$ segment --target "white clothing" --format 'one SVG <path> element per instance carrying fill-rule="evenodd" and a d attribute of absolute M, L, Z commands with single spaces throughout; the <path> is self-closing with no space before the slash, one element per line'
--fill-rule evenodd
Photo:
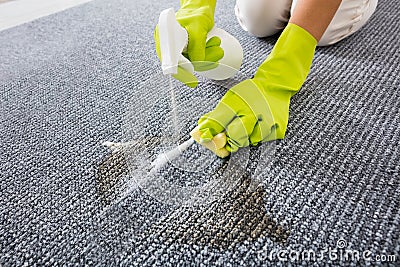
<path fill-rule="evenodd" d="M 294 9 L 298 0 L 236 0 L 235 13 L 242 28 L 252 34 L 258 37 L 263 37 L 272 35 L 284 28 L 290 18 L 290 14 Z M 330 24 L 318 44 L 320 46 L 330 45 L 336 43 L 357 31 L 365 24 L 374 12 L 376 8 L 378 0 L 343 0 Z"/>

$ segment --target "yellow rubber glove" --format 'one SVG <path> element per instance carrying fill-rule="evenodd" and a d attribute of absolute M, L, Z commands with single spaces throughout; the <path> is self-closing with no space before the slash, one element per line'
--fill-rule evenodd
<path fill-rule="evenodd" d="M 181 0 L 181 6 L 176 14 L 176 18 L 180 25 L 185 28 L 188 34 L 188 42 L 187 51 L 183 51 L 183 55 L 191 61 L 196 71 L 203 71 L 212 69 L 218 67 L 218 61 L 224 56 L 224 52 L 220 46 L 221 42 L 220 38 L 215 36 L 206 41 L 208 32 L 214 27 L 214 15 L 216 0 Z M 198 83 L 197 78 L 191 73 L 183 68 L 178 66 L 178 73 L 172 76 L 190 87 L 196 87 Z M 156 45 L 157 56 L 161 59 L 159 35 L 158 30 L 158 26 L 156 26 L 154 37 Z"/>
<path fill-rule="evenodd" d="M 316 39 L 305 30 L 297 25 L 289 23 L 282 33 L 270 54 L 257 70 L 254 78 L 243 81 L 230 89 L 212 111 L 202 116 L 197 123 L 201 133 L 200 142 L 208 142 L 221 132 L 225 132 L 227 138 L 226 149 L 231 152 L 237 151 L 239 147 L 243 147 L 251 145 L 256 145 L 261 142 L 284 138 L 288 122 L 290 99 L 302 86 L 309 72 L 317 43 Z"/>

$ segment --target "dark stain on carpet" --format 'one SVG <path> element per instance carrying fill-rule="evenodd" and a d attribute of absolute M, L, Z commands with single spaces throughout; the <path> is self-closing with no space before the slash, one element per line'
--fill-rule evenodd
<path fill-rule="evenodd" d="M 252 242 L 259 238 L 266 237 L 278 243 L 285 244 L 290 233 L 290 231 L 277 223 L 277 222 L 269 217 L 264 208 L 265 191 L 261 186 L 254 190 L 249 190 L 250 180 L 246 177 L 239 187 L 227 193 L 225 197 L 219 201 L 213 203 L 209 206 L 195 210 L 186 208 L 179 209 L 155 224 L 144 234 L 152 237 L 153 240 L 162 240 L 163 243 L 177 243 L 201 246 L 209 246 L 221 249 L 232 249 L 237 245 L 246 241 Z"/>

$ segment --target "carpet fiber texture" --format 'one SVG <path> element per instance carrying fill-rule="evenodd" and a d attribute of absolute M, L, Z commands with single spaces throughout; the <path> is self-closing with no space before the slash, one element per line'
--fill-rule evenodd
<path fill-rule="evenodd" d="M 124 133 L 125 118 L 135 94 L 152 99 L 156 96 L 149 88 L 139 86 L 153 77 L 160 67 L 154 48 L 153 31 L 160 11 L 171 6 L 171 1 L 118 0 L 113 1 L 97 0 L 11 29 L 0 32 L 0 243 L 0 266 L 67 265 L 136 265 L 140 266 L 213 265 L 235 266 L 286 264 L 285 259 L 296 265 L 328 264 L 333 265 L 400 264 L 400 65 L 400 7 L 396 1 L 382 0 L 370 21 L 361 31 L 333 46 L 317 49 L 311 72 L 300 92 L 292 98 L 287 138 L 275 143 L 274 157 L 258 176 L 264 185 L 248 191 L 256 166 L 264 161 L 257 148 L 252 148 L 245 174 L 238 178 L 238 183 L 217 201 L 201 207 L 191 208 L 170 205 L 153 198 L 143 188 L 133 186 L 126 154 L 117 149 L 112 152 L 100 144 L 105 141 L 130 141 Z M 234 1 L 219 0 L 216 13 L 216 24 L 236 36 L 241 43 L 245 54 L 241 73 L 249 78 L 272 49 L 277 36 L 261 39 L 250 36 L 239 27 L 234 15 Z M 158 117 L 168 108 L 159 101 Z M 211 109 L 216 102 L 203 108 Z M 178 0 L 172 6 L 178 9 Z"/>

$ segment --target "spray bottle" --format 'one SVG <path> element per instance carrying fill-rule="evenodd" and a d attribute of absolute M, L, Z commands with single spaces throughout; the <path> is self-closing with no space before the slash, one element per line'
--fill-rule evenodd
<path fill-rule="evenodd" d="M 174 10 L 172 7 L 161 12 L 158 25 L 159 31 L 160 46 L 162 62 L 162 70 L 165 75 L 170 74 L 176 74 L 177 72 L 178 65 L 191 73 L 194 73 L 194 68 L 190 61 L 181 54 L 186 49 L 188 42 L 188 35 L 185 29 L 180 25 L 176 19 Z M 243 50 L 238 40 L 227 32 L 220 28 L 215 27 L 207 34 L 207 41 L 214 36 L 221 38 L 221 47 L 224 51 L 224 57 L 219 62 L 218 67 L 210 70 L 198 72 L 198 74 L 209 79 L 222 80 L 233 77 L 237 72 L 242 64 L 243 56 Z"/>
<path fill-rule="evenodd" d="M 187 49 L 188 39 L 188 35 L 185 29 L 180 25 L 176 19 L 174 9 L 170 8 L 160 12 L 158 25 L 159 29 L 160 50 L 162 61 L 162 70 L 164 75 L 172 75 L 178 73 L 178 65 L 190 73 L 194 73 L 194 68 L 191 62 L 181 54 Z M 206 41 L 215 36 L 219 37 L 222 41 L 220 46 L 224 51 L 224 55 L 216 68 L 209 70 L 196 72 L 201 76 L 215 80 L 223 80 L 233 77 L 238 71 L 242 63 L 243 57 L 243 50 L 238 40 L 227 32 L 220 28 L 215 27 L 208 33 Z M 221 133 L 214 137 L 210 142 L 204 143 L 200 141 L 200 132 L 197 127 L 191 131 L 191 138 L 182 144 L 171 150 L 161 154 L 152 162 L 152 168 L 151 173 L 155 172 L 165 165 L 169 161 L 171 161 L 180 155 L 196 141 L 201 144 L 221 158 L 227 157 L 230 153 L 225 149 L 226 137 L 225 133 Z"/>

